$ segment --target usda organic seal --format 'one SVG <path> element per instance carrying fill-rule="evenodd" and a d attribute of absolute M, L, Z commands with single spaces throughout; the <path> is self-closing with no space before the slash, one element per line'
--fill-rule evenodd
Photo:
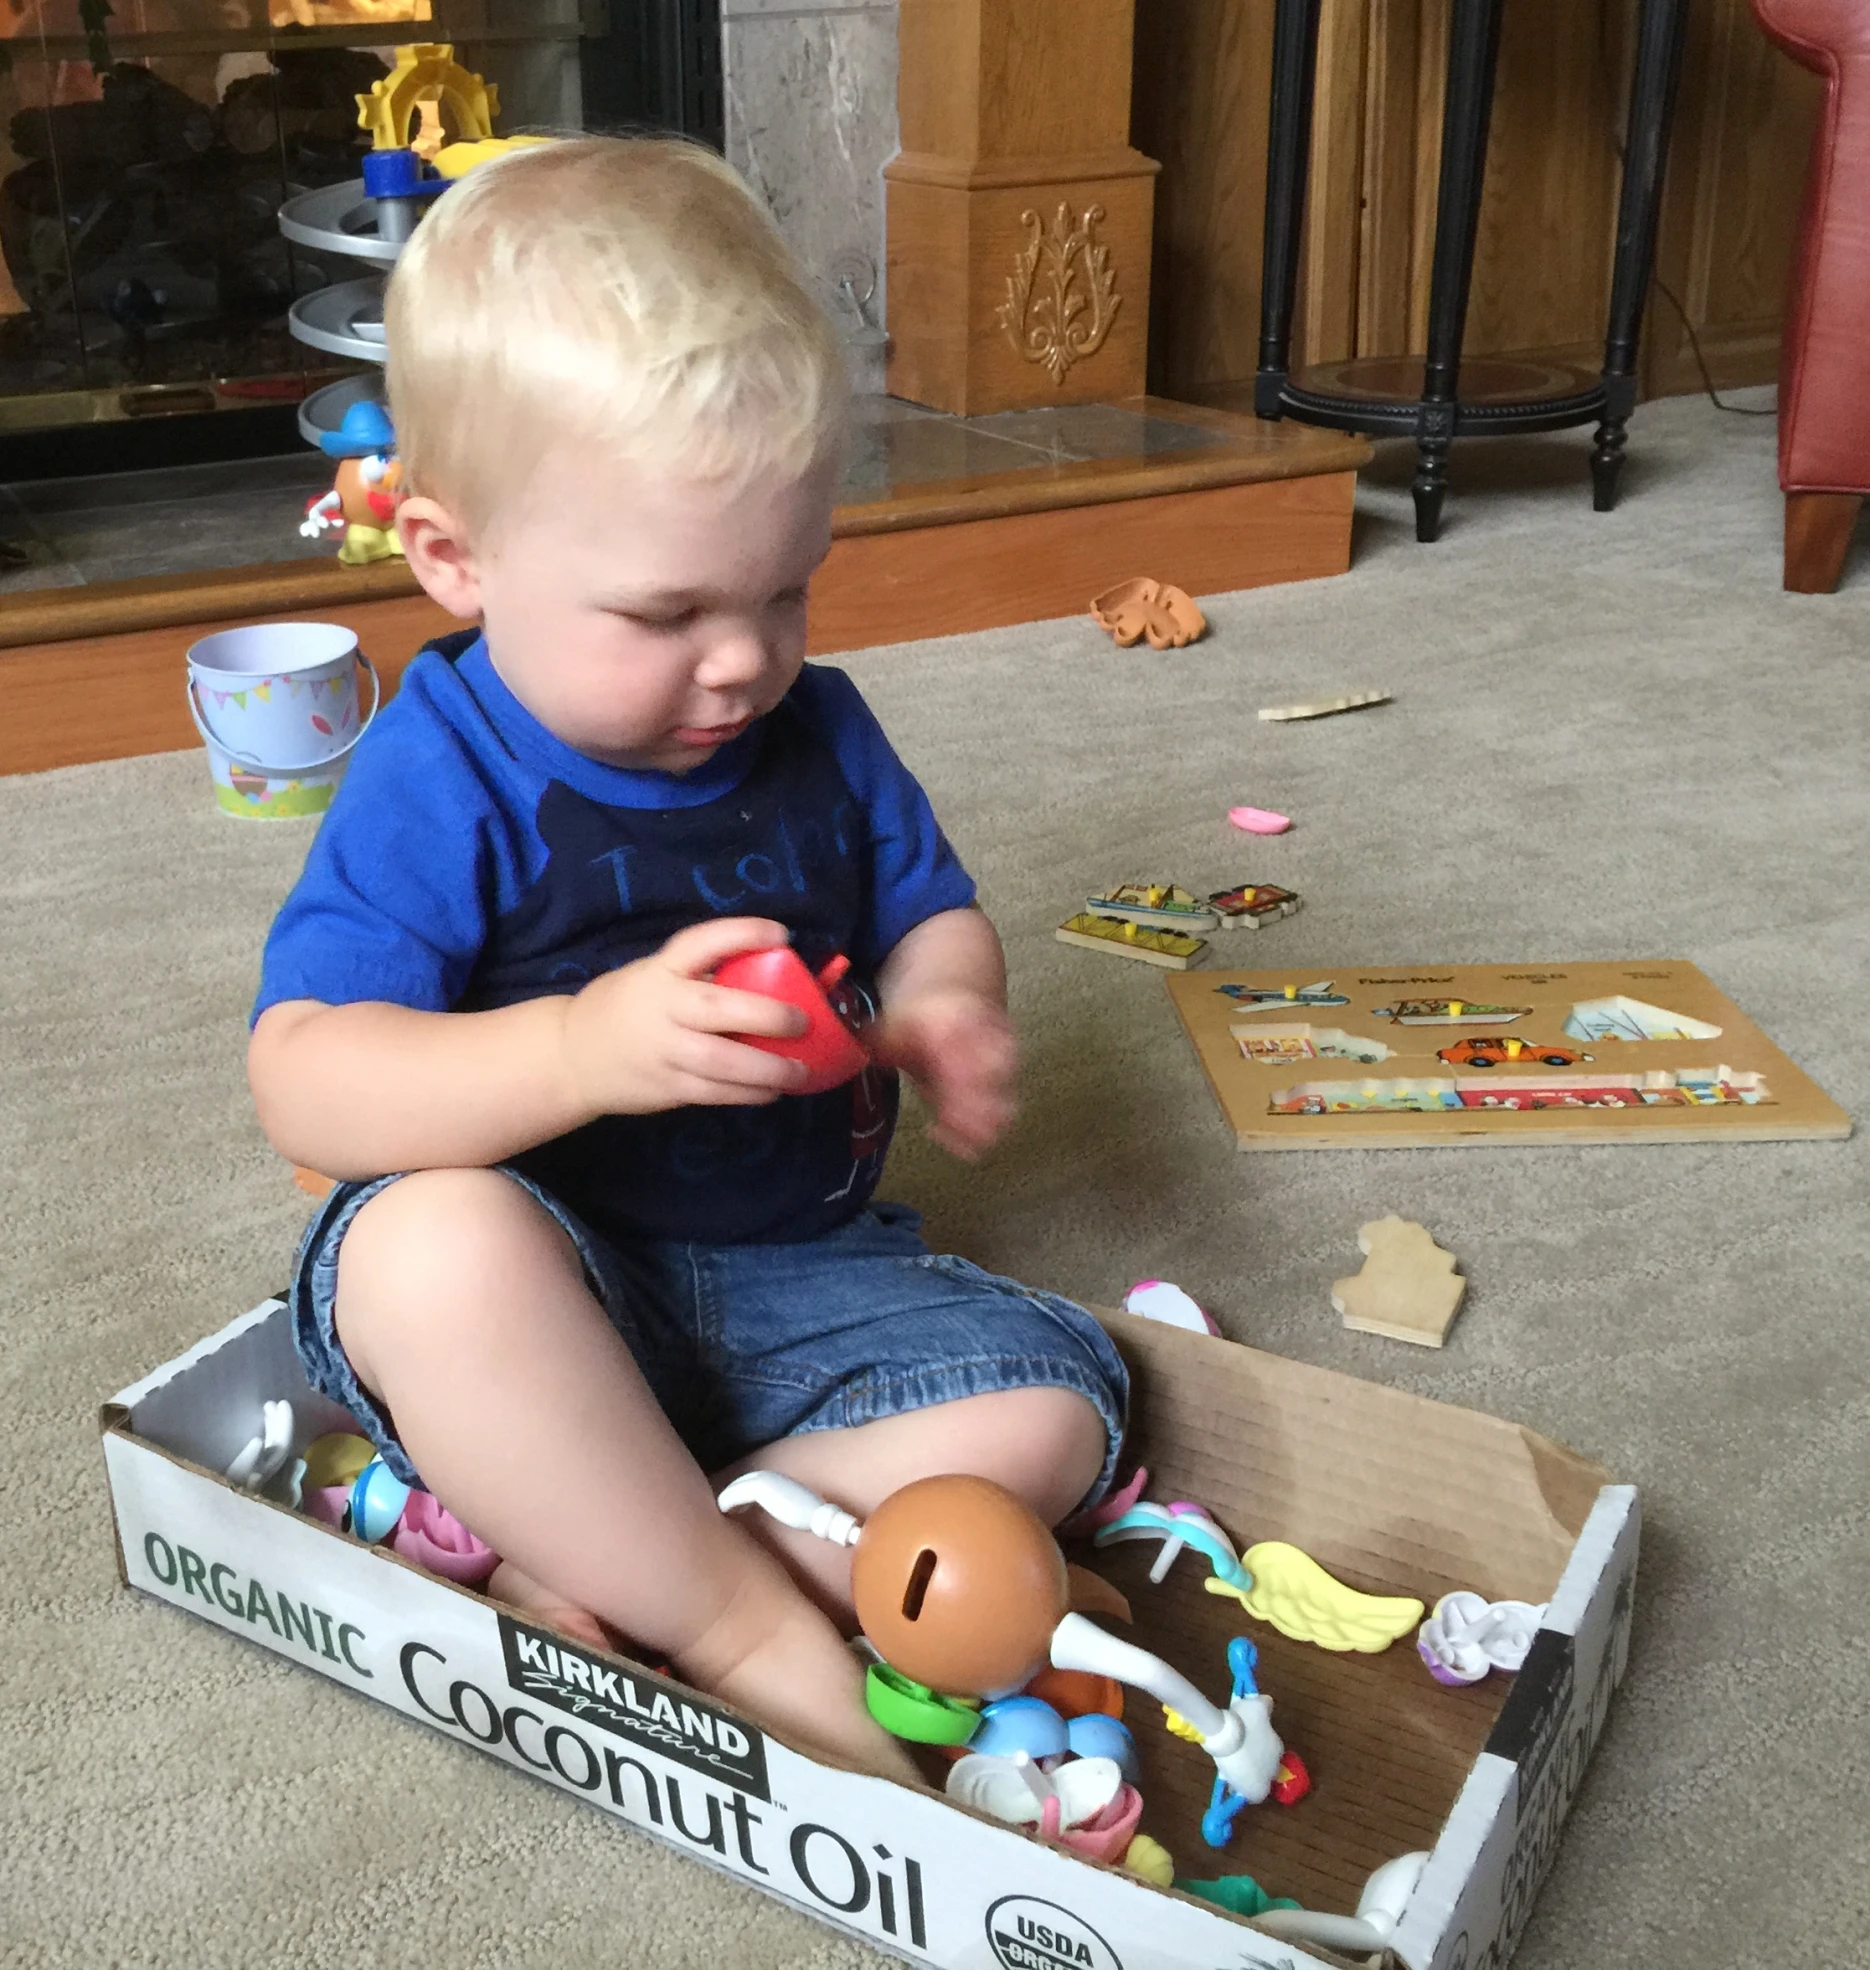
<path fill-rule="evenodd" d="M 1007 1970 L 1122 1970 L 1121 1961 L 1102 1936 L 1075 1914 L 1057 1905 L 1028 1896 L 1010 1896 L 992 1904 L 986 1915 L 986 1933 L 996 1961 Z"/>

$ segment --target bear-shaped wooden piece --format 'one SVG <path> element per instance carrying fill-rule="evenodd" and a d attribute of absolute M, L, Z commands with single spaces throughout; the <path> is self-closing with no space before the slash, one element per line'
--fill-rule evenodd
<path fill-rule="evenodd" d="M 1360 1273 L 1334 1282 L 1330 1298 L 1347 1327 L 1433 1348 L 1442 1347 L 1468 1283 L 1457 1273 L 1455 1255 L 1438 1246 L 1423 1225 L 1391 1215 L 1360 1227 L 1358 1246 L 1368 1257 Z"/>

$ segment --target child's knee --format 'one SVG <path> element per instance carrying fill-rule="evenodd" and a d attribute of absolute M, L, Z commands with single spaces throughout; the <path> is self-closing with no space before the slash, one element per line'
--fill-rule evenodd
<path fill-rule="evenodd" d="M 1005 1391 L 1001 1399 L 1006 1408 L 994 1421 L 1008 1430 L 1008 1449 L 1017 1475 L 1007 1481 L 1051 1524 L 1068 1515 L 1080 1504 L 1104 1467 L 1109 1451 L 1109 1428 L 1096 1403 L 1076 1390 L 1061 1386 L 1036 1386 Z"/>
<path fill-rule="evenodd" d="M 502 1294 L 504 1282 L 552 1261 L 579 1269 L 569 1238 L 537 1201 L 501 1172 L 490 1169 L 442 1169 L 410 1173 L 368 1199 L 346 1230 L 338 1259 L 336 1315 L 344 1346 L 361 1374 L 372 1337 L 391 1324 L 399 1332 L 455 1326 L 470 1307 Z"/>

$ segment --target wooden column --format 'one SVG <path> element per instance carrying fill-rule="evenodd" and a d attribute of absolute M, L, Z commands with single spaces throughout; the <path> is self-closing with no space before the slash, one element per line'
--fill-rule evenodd
<path fill-rule="evenodd" d="M 886 169 L 889 356 L 887 379 L 891 394 L 957 414 L 1122 398 L 1145 390 L 1154 176 L 1159 166 L 1129 144 L 1134 0 L 901 0 L 899 105 L 902 151 Z"/>

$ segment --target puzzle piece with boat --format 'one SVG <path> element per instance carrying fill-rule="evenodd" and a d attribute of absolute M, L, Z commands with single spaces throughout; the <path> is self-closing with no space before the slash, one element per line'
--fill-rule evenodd
<path fill-rule="evenodd" d="M 1298 971 L 1190 973 L 1166 983 L 1240 1148 L 1434 1146 L 1509 1141 L 1623 1142 L 1724 1136 L 1742 1140 L 1843 1137 L 1851 1120 L 1695 966 L 1679 959 L 1530 967 L 1453 965 L 1345 970 L 1317 979 Z"/>
<path fill-rule="evenodd" d="M 1206 901 L 1174 882 L 1132 881 L 1111 885 L 1106 891 L 1087 896 L 1085 908 L 1066 920 L 1054 933 L 1059 941 L 1135 959 L 1169 970 L 1186 970 L 1206 948 L 1206 933 L 1244 928 L 1254 930 L 1296 912 L 1302 899 L 1294 892 L 1274 885 L 1242 883 L 1210 895 Z"/>

